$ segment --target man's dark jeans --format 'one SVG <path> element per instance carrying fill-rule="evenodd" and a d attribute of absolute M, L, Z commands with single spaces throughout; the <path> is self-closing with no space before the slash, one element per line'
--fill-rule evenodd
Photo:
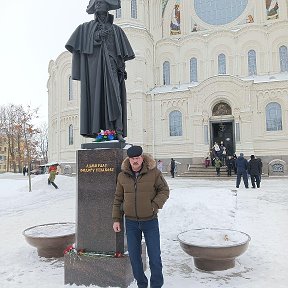
<path fill-rule="evenodd" d="M 162 266 L 160 246 L 160 237 L 158 219 L 156 219 L 145 221 L 134 221 L 125 218 L 128 249 L 130 259 L 134 277 L 136 279 L 138 287 L 143 288 L 148 287 L 148 280 L 144 273 L 142 260 L 141 256 L 142 246 L 141 248 L 142 233 L 144 234 L 149 260 L 150 269 L 151 273 L 150 286 L 152 288 L 159 288 L 163 286 L 163 281 Z"/>
<path fill-rule="evenodd" d="M 237 173 L 236 186 L 238 189 L 241 181 L 241 177 L 243 177 L 244 184 L 247 189 L 248 187 L 248 178 L 247 171 L 245 170 L 239 170 L 238 168 Z"/>
<path fill-rule="evenodd" d="M 258 175 L 250 175 L 251 179 L 251 183 L 253 188 L 255 188 L 255 181 L 258 189 L 259 187 L 260 189 L 260 176 Z"/>

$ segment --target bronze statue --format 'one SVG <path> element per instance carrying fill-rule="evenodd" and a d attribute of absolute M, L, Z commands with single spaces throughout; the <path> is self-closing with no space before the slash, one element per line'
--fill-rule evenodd
<path fill-rule="evenodd" d="M 125 81 L 127 78 L 127 74 L 125 70 L 125 61 L 136 58 L 127 37 L 122 29 L 113 23 L 113 16 L 107 11 L 121 8 L 120 0 L 90 0 L 86 13 L 95 15 L 94 20 L 79 25 L 66 44 L 65 48 L 73 54 L 72 63 L 72 79 L 81 81 L 80 127 L 80 135 L 93 138 L 102 130 L 116 130 L 118 141 L 124 141 L 123 137 L 127 136 L 127 110 Z"/>

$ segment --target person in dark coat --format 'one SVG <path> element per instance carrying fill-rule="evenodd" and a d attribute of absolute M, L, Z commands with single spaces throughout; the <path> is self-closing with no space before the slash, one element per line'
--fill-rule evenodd
<path fill-rule="evenodd" d="M 249 188 L 248 183 L 248 177 L 247 173 L 248 165 L 248 161 L 244 158 L 244 154 L 242 153 L 239 154 L 241 155 L 237 158 L 236 162 L 237 174 L 236 184 L 236 188 L 240 188 L 239 187 L 241 181 L 241 177 L 243 177 L 243 181 L 245 186 L 245 188 Z"/>
<path fill-rule="evenodd" d="M 175 172 L 176 164 L 174 159 L 172 158 L 171 157 L 170 168 L 170 172 L 173 179 L 175 176 Z"/>
<path fill-rule="evenodd" d="M 233 166 L 234 174 L 237 174 L 237 169 L 236 165 L 237 155 L 235 154 L 234 153 L 232 159 L 233 159 L 232 163 L 233 161 Z"/>
<path fill-rule="evenodd" d="M 125 62 L 136 57 L 127 38 L 123 30 L 118 26 L 113 23 L 113 16 L 107 12 L 121 7 L 119 0 L 90 0 L 86 13 L 95 15 L 94 20 L 79 25 L 70 38 L 64 47 L 73 54 L 72 61 L 72 80 L 80 80 L 81 84 L 80 125 L 80 134 L 85 137 L 95 138 L 101 130 L 116 130 L 119 141 L 124 141 L 123 137 L 127 136 L 127 110 L 125 81 L 127 78 L 127 74 L 125 70 Z"/>
<path fill-rule="evenodd" d="M 262 168 L 260 163 L 261 162 L 256 159 L 254 155 L 251 155 L 250 158 L 251 159 L 248 163 L 248 173 L 250 174 L 251 180 L 252 188 L 255 188 L 255 181 L 258 189 L 259 187 L 260 189 L 260 177 Z"/>
<path fill-rule="evenodd" d="M 23 170 L 23 174 L 25 177 L 26 173 L 28 173 L 28 168 L 25 167 L 27 166 L 24 166 L 22 172 Z"/>
<path fill-rule="evenodd" d="M 232 157 L 233 156 L 228 156 L 228 158 L 226 162 L 227 170 L 227 176 L 231 176 L 232 175 L 232 171 L 234 168 L 234 161 Z"/>
<path fill-rule="evenodd" d="M 260 176 L 259 177 L 261 183 L 261 178 L 263 171 L 263 164 L 261 158 L 257 158 L 255 159 L 259 161 L 260 171 Z"/>

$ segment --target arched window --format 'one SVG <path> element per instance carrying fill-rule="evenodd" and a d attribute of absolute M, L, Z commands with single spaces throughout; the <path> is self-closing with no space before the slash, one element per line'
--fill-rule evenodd
<path fill-rule="evenodd" d="M 270 102 L 266 107 L 266 130 L 269 131 L 277 131 L 282 130 L 282 116 L 281 107 L 279 103 L 275 102 Z"/>
<path fill-rule="evenodd" d="M 249 76 L 256 75 L 257 75 L 256 57 L 256 54 L 255 50 L 249 50 L 248 53 L 248 72 Z"/>
<path fill-rule="evenodd" d="M 131 18 L 137 19 L 137 0 L 131 0 Z"/>
<path fill-rule="evenodd" d="M 163 64 L 163 84 L 166 85 L 170 85 L 170 63 L 169 61 L 165 61 Z"/>
<path fill-rule="evenodd" d="M 182 136 L 182 114 L 180 111 L 176 110 L 173 110 L 175 111 L 170 112 L 169 117 L 169 126 L 170 136 Z"/>
<path fill-rule="evenodd" d="M 69 76 L 68 85 L 68 97 L 69 101 L 73 100 L 73 81 L 71 76 Z"/>
<path fill-rule="evenodd" d="M 117 9 L 116 8 L 115 15 L 116 18 L 121 18 L 122 17 L 122 13 L 121 8 Z"/>
<path fill-rule="evenodd" d="M 288 56 L 287 47 L 283 45 L 279 48 L 280 62 L 280 68 L 281 72 L 288 72 Z"/>
<path fill-rule="evenodd" d="M 73 126 L 71 123 L 69 126 L 69 145 L 73 145 L 73 139 L 74 141 L 73 136 Z"/>
<path fill-rule="evenodd" d="M 196 82 L 198 81 L 197 72 L 197 59 L 194 57 L 190 59 L 190 82 Z"/>
<path fill-rule="evenodd" d="M 226 74 L 226 56 L 222 53 L 218 55 L 218 74 Z"/>

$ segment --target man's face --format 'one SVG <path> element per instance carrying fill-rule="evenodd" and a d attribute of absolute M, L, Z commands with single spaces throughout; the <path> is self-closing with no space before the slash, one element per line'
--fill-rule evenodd
<path fill-rule="evenodd" d="M 95 11 L 98 12 L 108 12 L 109 8 L 109 6 L 106 2 L 105 0 L 96 0 L 95 3 Z"/>
<path fill-rule="evenodd" d="M 143 161 L 143 157 L 141 156 L 137 156 L 139 157 L 135 157 L 129 158 L 129 161 L 133 171 L 136 172 L 140 171 Z"/>

